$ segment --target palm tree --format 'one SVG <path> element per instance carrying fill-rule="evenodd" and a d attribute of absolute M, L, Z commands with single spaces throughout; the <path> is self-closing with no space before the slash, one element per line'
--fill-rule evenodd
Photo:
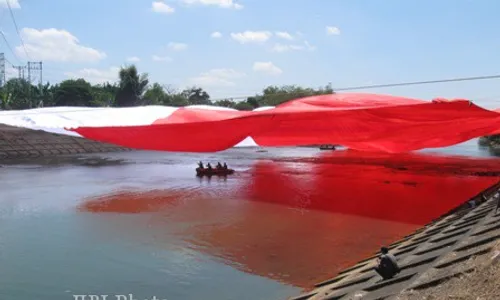
<path fill-rule="evenodd" d="M 142 97 L 147 89 L 149 82 L 147 73 L 139 74 L 136 67 L 133 65 L 130 66 L 121 68 L 119 72 L 119 89 L 116 95 L 116 105 L 122 107 L 126 107 L 133 106 L 141 104 Z"/>
<path fill-rule="evenodd" d="M 34 103 L 32 103 L 36 106 L 40 107 L 49 106 L 53 106 L 54 104 L 54 93 L 55 91 L 54 86 L 50 85 L 51 84 L 47 82 L 46 84 L 41 84 L 34 86 L 32 86 L 32 96 Z"/>

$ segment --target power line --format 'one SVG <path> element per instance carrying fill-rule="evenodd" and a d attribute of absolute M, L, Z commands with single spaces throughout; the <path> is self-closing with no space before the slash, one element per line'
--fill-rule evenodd
<path fill-rule="evenodd" d="M 500 79 L 500 74 L 493 75 L 470 77 L 466 77 L 446 79 L 426 81 L 405 82 L 401 83 L 394 83 L 373 85 L 355 86 L 340 88 L 332 88 L 333 92 L 342 91 L 347 91 L 360 90 L 380 88 L 393 87 L 407 86 L 418 85 L 430 84 L 443 83 L 455 82 L 470 81 L 484 80 L 495 79 Z M 246 96 L 230 97 L 215 99 L 210 99 L 213 101 L 231 99 L 245 99 L 251 97 L 257 97 L 255 95 Z M 286 91 L 281 93 L 273 93 L 272 95 L 288 94 Z"/>
<path fill-rule="evenodd" d="M 10 4 L 10 0 L 6 0 L 7 5 L 14 24 L 15 26 L 16 31 L 20 39 L 25 53 L 28 60 L 32 60 L 31 59 L 27 51 L 26 47 L 19 30 L 15 17 L 13 13 L 12 8 Z"/>
<path fill-rule="evenodd" d="M 13 67 L 14 67 L 14 63 L 13 65 L 9 60 L 5 59 L 5 61 L 11 65 Z"/>
<path fill-rule="evenodd" d="M 341 88 L 333 89 L 336 91 L 361 90 L 360 89 L 380 88 L 389 87 L 407 86 L 416 85 L 428 84 L 443 83 L 451 82 L 470 81 L 481 80 L 496 79 L 500 79 L 500 74 L 497 75 L 493 75 L 473 77 L 469 77 L 457 78 L 427 81 L 408 82 L 400 83 L 382 84 L 376 85 L 357 86 L 353 87 Z"/>
<path fill-rule="evenodd" d="M 10 51 L 13 55 L 15 59 L 19 62 L 20 62 L 20 60 L 15 53 L 9 43 L 5 36 L 4 32 L 2 31 L 4 30 L 0 30 L 0 35 L 2 35 L 2 37 L 6 45 Z"/>
<path fill-rule="evenodd" d="M 419 85 L 441 83 L 457 82 L 468 81 L 473 81 L 495 79 L 500 79 L 500 74 L 496 75 L 492 75 L 469 77 L 465 77 L 446 79 L 427 81 L 419 81 L 411 82 L 395 83 L 372 85 L 358 86 L 342 88 L 333 88 L 333 92 L 340 91 L 345 91 L 376 88 L 391 87 L 406 86 Z M 228 97 L 223 98 L 209 99 L 213 102 L 220 100 L 225 100 L 232 99 L 230 100 L 239 99 L 246 99 L 252 97 L 256 97 L 256 94 L 248 96 Z M 94 110 L 95 109 L 80 109 L 78 110 L 69 110 L 65 112 L 78 112 Z M 277 95 L 288 94 L 287 92 L 272 93 L 271 95 Z M 48 113 L 60 113 L 58 112 L 45 112 Z M 8 60 L 5 61 L 12 65 Z"/>

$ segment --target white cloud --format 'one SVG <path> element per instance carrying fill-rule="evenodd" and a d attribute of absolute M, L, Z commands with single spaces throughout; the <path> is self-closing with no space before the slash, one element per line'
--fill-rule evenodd
<path fill-rule="evenodd" d="M 182 51 L 187 49 L 188 45 L 183 43 L 180 43 L 172 42 L 168 44 L 168 48 L 171 50 L 176 51 Z"/>
<path fill-rule="evenodd" d="M 279 52 L 298 51 L 312 51 L 316 50 L 316 47 L 311 45 L 308 41 L 304 41 L 303 45 L 293 44 L 288 45 L 279 43 L 275 44 L 271 50 L 273 52 Z"/>
<path fill-rule="evenodd" d="M 175 12 L 175 8 L 172 7 L 161 1 L 154 1 L 153 3 L 152 1 L 152 6 L 151 8 L 153 12 L 164 14 L 171 14 Z"/>
<path fill-rule="evenodd" d="M 184 4 L 191 5 L 196 5 L 213 6 L 217 6 L 223 8 L 239 9 L 243 9 L 245 7 L 244 6 L 231 0 L 181 0 Z"/>
<path fill-rule="evenodd" d="M 243 31 L 245 32 L 235 33 L 231 33 L 231 38 L 242 44 L 251 43 L 263 43 L 270 39 L 272 37 L 272 33 L 268 31 Z"/>
<path fill-rule="evenodd" d="M 140 58 L 135 56 L 131 56 L 133 57 L 129 57 L 125 60 L 128 62 L 133 62 L 131 63 L 136 62 L 140 62 Z"/>
<path fill-rule="evenodd" d="M 162 62 L 171 62 L 173 59 L 169 57 L 165 56 L 161 56 L 153 55 L 152 58 L 153 61 Z"/>
<path fill-rule="evenodd" d="M 217 32 L 213 32 L 211 35 L 212 38 L 221 38 L 222 36 L 222 34 L 221 33 L 216 31 Z"/>
<path fill-rule="evenodd" d="M 25 44 L 27 52 L 33 60 L 37 60 L 59 62 L 97 62 L 107 57 L 105 53 L 90 47 L 83 46 L 76 37 L 66 30 L 59 30 L 54 28 L 38 30 L 31 28 L 22 28 L 21 34 Z M 16 53 L 25 59 L 26 59 L 23 45 L 15 47 Z"/>
<path fill-rule="evenodd" d="M 21 8 L 19 1 L 20 0 L 9 0 L 9 3 L 11 8 L 13 9 L 17 9 Z M 8 8 L 7 2 L 8 0 L 0 0 L 0 7 L 4 8 Z"/>
<path fill-rule="evenodd" d="M 108 82 L 112 83 L 118 81 L 118 74 L 121 68 L 117 67 L 111 67 L 107 69 L 99 69 L 87 68 L 83 69 L 73 72 L 68 72 L 64 73 L 68 78 L 75 79 L 82 78 L 89 82 L 93 84 L 105 83 Z"/>
<path fill-rule="evenodd" d="M 253 71 L 258 72 L 264 73 L 269 75 L 273 75 L 274 76 L 282 74 L 283 72 L 282 70 L 271 62 L 255 62 L 253 65 Z"/>
<path fill-rule="evenodd" d="M 202 73 L 198 76 L 190 79 L 190 83 L 203 87 L 224 87 L 233 86 L 236 84 L 232 80 L 244 77 L 245 75 L 244 73 L 238 72 L 232 69 L 224 69 L 213 69 L 206 72 Z"/>
<path fill-rule="evenodd" d="M 327 26 L 326 29 L 326 33 L 329 35 L 340 35 L 340 33 L 341 33 L 339 28 L 337 27 L 331 26 Z"/>
<path fill-rule="evenodd" d="M 288 45 L 276 43 L 271 50 L 273 52 L 286 52 L 295 50 L 296 51 L 303 50 L 304 47 L 299 45 Z"/>
<path fill-rule="evenodd" d="M 281 32 L 277 31 L 279 32 L 275 32 L 275 35 L 280 38 L 282 39 L 289 40 L 293 40 L 294 38 L 290 33 L 286 32 Z"/>
<path fill-rule="evenodd" d="M 304 44 L 306 50 L 313 51 L 317 49 L 317 47 L 316 46 L 312 46 L 308 41 L 305 41 Z"/>

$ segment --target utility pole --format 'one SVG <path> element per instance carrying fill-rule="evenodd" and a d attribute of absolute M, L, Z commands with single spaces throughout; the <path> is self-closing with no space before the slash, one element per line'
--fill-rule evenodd
<path fill-rule="evenodd" d="M 0 87 L 3 87 L 6 81 L 5 64 L 5 57 L 4 53 L 0 53 Z"/>
<path fill-rule="evenodd" d="M 27 80 L 30 84 L 31 86 L 31 62 L 27 62 L 28 78 Z"/>
<path fill-rule="evenodd" d="M 43 84 L 43 64 L 40 60 L 40 62 L 28 62 L 27 65 L 28 73 L 28 77 L 27 81 L 31 83 L 32 79 L 33 79 L 32 76 L 33 75 L 32 71 L 39 71 L 38 76 L 37 76 L 39 80 L 39 84 Z"/>
<path fill-rule="evenodd" d="M 43 64 L 40 60 L 40 62 L 32 62 L 28 61 L 27 64 L 28 76 L 28 80 L 29 84 L 28 86 L 29 90 L 28 91 L 30 99 L 30 108 L 33 103 L 31 87 L 32 79 L 33 81 L 32 75 L 33 75 L 32 71 L 39 71 L 38 78 L 38 84 L 40 88 L 43 83 Z M 41 96 L 36 106 L 41 107 L 43 107 L 43 96 L 39 95 L 37 96 Z"/>
<path fill-rule="evenodd" d="M 18 73 L 18 78 L 21 79 L 25 79 L 25 68 L 27 67 L 23 66 L 13 66 L 14 69 L 17 69 Z"/>
<path fill-rule="evenodd" d="M 38 84 L 41 85 L 43 84 L 43 64 L 40 60 L 40 62 L 27 62 L 27 66 L 14 66 L 12 67 L 18 71 L 18 78 L 24 80 L 28 81 L 28 96 L 30 100 L 30 108 L 32 107 L 33 99 L 31 99 L 32 93 L 31 85 L 33 80 L 35 77 L 36 72 L 34 73 L 33 71 L 38 71 Z M 5 60 L 4 53 L 0 53 L 0 86 L 5 83 Z M 43 99 L 40 103 L 36 106 L 43 106 Z M 27 79 L 26 76 L 26 69 L 27 71 Z"/>

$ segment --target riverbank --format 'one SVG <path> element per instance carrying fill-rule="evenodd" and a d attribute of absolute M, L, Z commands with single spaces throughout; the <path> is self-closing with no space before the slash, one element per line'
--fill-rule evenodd
<path fill-rule="evenodd" d="M 430 287 L 426 289 L 418 290 L 411 290 L 405 291 L 400 295 L 395 298 L 395 300 L 412 300 L 451 299 L 473 300 L 482 299 L 486 300 L 493 299 L 500 299 L 500 289 L 498 286 L 498 280 L 500 277 L 500 243 L 497 243 L 493 248 L 490 255 L 484 255 L 470 259 L 463 263 L 463 268 L 472 271 L 462 273 L 456 277 L 435 287 Z"/>
<path fill-rule="evenodd" d="M 499 195 L 499 188 L 498 184 L 483 193 L 487 197 L 485 202 L 480 194 L 472 200 L 481 203 L 473 208 L 467 203 L 425 226 L 414 233 L 390 245 L 389 249 L 398 259 L 401 265 L 401 273 L 389 280 L 382 280 L 373 269 L 376 264 L 378 253 L 357 263 L 356 265 L 341 272 L 334 278 L 316 284 L 314 290 L 290 299 L 297 300 L 356 299 L 449 299 L 450 291 L 460 284 L 460 290 L 454 291 L 466 297 L 461 299 L 476 299 L 477 295 L 471 292 L 475 289 L 481 290 L 483 294 L 489 296 L 498 294 L 498 287 L 489 276 L 498 276 L 499 271 L 498 260 L 491 260 L 491 256 L 498 255 L 500 234 L 500 212 L 495 212 Z M 478 278 L 484 279 L 478 288 Z M 470 277 L 475 277 L 474 281 L 466 281 Z M 496 297 L 483 299 L 495 299 Z"/>
<path fill-rule="evenodd" d="M 38 130 L 33 130 L 25 128 L 14 127 L 0 124 L 0 160 L 12 160 L 28 158 L 58 156 L 68 154 L 114 152 L 130 151 L 129 150 L 115 145 L 107 144 L 72 136 L 56 134 Z"/>

